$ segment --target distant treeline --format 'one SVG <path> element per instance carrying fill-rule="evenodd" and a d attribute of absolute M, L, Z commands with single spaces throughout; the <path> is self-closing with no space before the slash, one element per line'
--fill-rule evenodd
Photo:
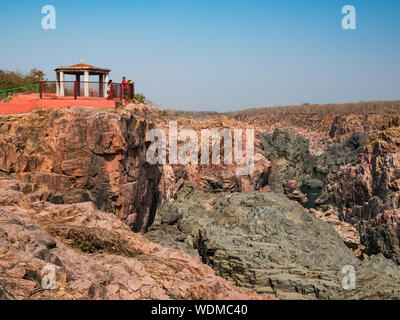
<path fill-rule="evenodd" d="M 24 86 L 38 83 L 39 81 L 44 80 L 45 75 L 43 71 L 36 69 L 32 69 L 29 73 L 25 73 L 17 71 L 6 71 L 0 69 L 0 91 L 15 88 Z"/>
<path fill-rule="evenodd" d="M 196 119 L 205 118 L 211 118 L 217 116 L 225 116 L 232 119 L 243 120 L 254 117 L 271 115 L 278 116 L 282 116 L 295 114 L 312 115 L 316 115 L 337 114 L 341 115 L 358 114 L 400 114 L 400 100 L 395 101 L 377 101 L 361 102 L 355 103 L 314 105 L 306 104 L 295 106 L 268 107 L 266 108 L 253 108 L 249 109 L 223 113 L 208 111 L 199 112 L 193 111 L 163 110 L 159 110 L 160 116 L 173 117 L 187 117 Z"/>
<path fill-rule="evenodd" d="M 351 114 L 389 114 L 393 113 L 398 114 L 400 113 L 400 101 L 371 101 L 367 102 L 350 103 L 340 104 L 335 104 L 315 105 L 305 104 L 298 106 L 268 107 L 270 108 L 256 108 L 232 112 L 225 113 L 225 115 L 232 118 L 241 119 L 257 116 L 268 115 L 275 115 L 277 116 L 293 114 L 319 115 L 324 114 L 344 114 L 342 115 Z"/>

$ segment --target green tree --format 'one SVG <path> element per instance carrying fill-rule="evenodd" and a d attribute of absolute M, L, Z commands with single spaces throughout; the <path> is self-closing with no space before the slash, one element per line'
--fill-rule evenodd
<path fill-rule="evenodd" d="M 140 103 L 145 103 L 146 99 L 146 97 L 141 93 L 139 93 L 135 95 L 135 100 L 139 102 Z"/>
<path fill-rule="evenodd" d="M 24 73 L 19 71 L 10 71 L 0 70 L 0 91 L 28 85 L 35 84 L 41 81 L 45 80 L 45 73 L 42 71 L 35 68 L 28 73 Z"/>

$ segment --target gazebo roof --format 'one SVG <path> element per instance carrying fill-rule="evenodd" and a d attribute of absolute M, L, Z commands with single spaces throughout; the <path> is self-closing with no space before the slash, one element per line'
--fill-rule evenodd
<path fill-rule="evenodd" d="M 79 63 L 81 64 L 72 65 L 74 66 L 64 67 L 65 68 L 91 68 L 96 69 L 98 68 L 87 64 Z"/>
<path fill-rule="evenodd" d="M 103 68 L 96 67 L 91 65 L 85 64 L 82 62 L 80 63 L 75 65 L 69 66 L 65 66 L 59 67 L 55 69 L 55 72 L 63 72 L 67 74 L 80 74 L 86 71 L 90 71 L 88 72 L 93 75 L 99 74 L 103 74 L 111 72 L 111 69 Z"/>

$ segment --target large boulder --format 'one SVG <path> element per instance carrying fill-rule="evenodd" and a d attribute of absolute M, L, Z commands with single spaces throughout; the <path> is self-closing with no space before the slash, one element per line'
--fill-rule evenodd
<path fill-rule="evenodd" d="M 281 299 L 356 299 L 400 298 L 400 267 L 381 257 L 372 257 L 362 263 L 344 243 L 336 231 L 328 223 L 321 221 L 306 211 L 297 203 L 289 200 L 284 196 L 272 193 L 253 192 L 244 194 L 234 193 L 206 194 L 195 191 L 192 187 L 187 186 L 181 190 L 178 199 L 174 204 L 182 211 L 183 217 L 178 223 L 178 229 L 187 235 L 186 243 L 191 243 L 201 256 L 204 262 L 211 266 L 218 274 L 244 288 L 251 288 L 262 294 L 274 294 Z M 350 265 L 355 268 L 357 275 L 357 290 L 344 290 L 342 286 L 343 268 Z M 175 247 L 171 241 L 170 246 Z"/>
<path fill-rule="evenodd" d="M 163 224 L 172 225 L 176 224 L 183 216 L 179 209 L 172 203 L 165 203 L 162 208 L 161 213 L 161 220 Z"/>
<path fill-rule="evenodd" d="M 288 180 L 283 184 L 284 190 L 284 192 L 289 199 L 296 201 L 302 204 L 305 204 L 308 200 L 308 198 L 299 190 L 297 186 L 297 182 L 294 180 Z"/>

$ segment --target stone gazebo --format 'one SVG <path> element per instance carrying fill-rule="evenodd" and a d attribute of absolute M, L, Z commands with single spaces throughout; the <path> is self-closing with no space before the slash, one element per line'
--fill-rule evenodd
<path fill-rule="evenodd" d="M 64 96 L 65 94 L 64 81 L 65 83 L 65 75 L 75 75 L 76 79 L 78 92 L 78 96 L 80 96 L 80 78 L 83 74 L 84 78 L 84 96 L 89 98 L 89 76 L 99 76 L 99 97 L 106 97 L 106 87 L 109 80 L 109 74 L 111 71 L 111 69 L 101 68 L 96 67 L 86 64 L 85 65 L 82 60 L 80 64 L 67 67 L 59 67 L 55 69 L 57 76 L 57 83 L 56 90 L 57 96 Z"/>

